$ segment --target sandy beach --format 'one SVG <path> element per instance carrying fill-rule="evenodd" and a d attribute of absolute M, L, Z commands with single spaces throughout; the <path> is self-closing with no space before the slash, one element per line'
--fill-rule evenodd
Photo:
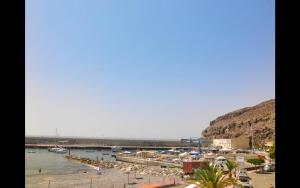
<path fill-rule="evenodd" d="M 58 175 L 51 175 L 41 174 L 26 176 L 26 183 L 25 181 L 26 188 L 34 188 L 49 187 L 49 179 L 50 181 L 50 187 L 73 187 L 71 188 L 80 187 L 89 187 L 92 183 L 92 187 L 111 188 L 111 187 L 118 188 L 122 188 L 126 187 L 135 188 L 141 187 L 150 183 L 173 182 L 173 181 L 177 182 L 181 181 L 179 177 L 163 177 L 144 175 L 140 175 L 136 174 L 136 179 L 133 171 L 129 175 L 129 185 L 128 182 L 128 174 L 117 169 L 104 169 L 102 175 L 97 175 L 95 170 L 92 169 L 87 171 L 80 171 L 77 173 Z"/>

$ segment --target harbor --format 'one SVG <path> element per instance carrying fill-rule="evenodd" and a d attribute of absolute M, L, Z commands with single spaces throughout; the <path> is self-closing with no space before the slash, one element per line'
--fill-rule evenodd
<path fill-rule="evenodd" d="M 270 160 L 265 152 L 256 150 L 252 151 L 244 151 L 240 149 L 217 149 L 214 147 L 203 147 L 199 148 L 195 147 L 177 148 L 161 147 L 155 148 L 147 147 L 144 149 L 133 147 L 109 146 L 103 148 L 93 147 L 85 147 L 79 148 L 66 145 L 39 145 L 39 147 L 27 147 L 27 153 L 33 156 L 37 156 L 41 150 L 46 155 L 53 155 L 62 163 L 66 162 L 73 165 L 79 165 L 75 171 L 71 172 L 64 169 L 64 173 L 52 174 L 54 173 L 47 173 L 47 167 L 43 167 L 42 174 L 35 173 L 27 176 L 27 182 L 33 182 L 30 180 L 48 175 L 51 187 L 57 187 L 64 182 L 64 187 L 75 185 L 74 177 L 79 176 L 89 177 L 90 181 L 81 179 L 83 180 L 75 186 L 89 185 L 91 181 L 94 186 L 104 185 L 118 187 L 133 187 L 140 188 L 149 184 L 149 178 L 151 184 L 162 185 L 169 178 L 178 183 L 168 186 L 181 187 L 189 185 L 194 177 L 194 170 L 199 169 L 206 169 L 209 164 L 218 164 L 226 167 L 226 161 L 237 161 L 238 167 L 238 171 L 235 171 L 234 177 L 238 177 L 238 172 L 242 170 L 248 173 L 247 177 L 254 177 L 254 179 L 263 176 L 274 177 L 266 174 L 258 174 L 259 170 L 264 168 L 265 164 L 269 164 Z M 265 163 L 258 165 L 249 164 L 249 159 L 254 159 L 264 156 Z M 111 178 L 109 183 L 106 178 L 111 173 L 120 175 L 124 180 Z M 67 148 L 67 152 L 58 152 L 50 149 Z M 66 176 L 73 181 L 62 181 L 61 176 Z M 228 169 L 223 168 L 224 174 L 228 173 Z M 101 171 L 101 175 L 99 175 L 98 167 Z M 57 180 L 50 179 L 57 176 Z M 136 183 L 129 184 L 129 180 Z M 255 180 L 251 181 L 251 184 L 255 184 Z M 34 187 L 29 183 L 27 187 Z M 46 184 L 44 180 L 42 184 Z M 241 159 L 243 161 L 238 162 Z M 127 176 L 127 182 L 125 181 Z"/>

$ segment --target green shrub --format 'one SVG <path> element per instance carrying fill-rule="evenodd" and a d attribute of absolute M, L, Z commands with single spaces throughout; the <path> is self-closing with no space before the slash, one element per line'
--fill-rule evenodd
<path fill-rule="evenodd" d="M 247 162 L 255 165 L 259 165 L 265 162 L 264 161 L 264 160 L 260 158 L 251 158 L 253 159 L 248 159 Z"/>

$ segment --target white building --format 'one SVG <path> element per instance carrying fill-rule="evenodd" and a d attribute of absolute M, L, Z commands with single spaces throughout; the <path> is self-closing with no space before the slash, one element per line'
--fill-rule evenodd
<path fill-rule="evenodd" d="M 213 139 L 213 146 L 216 147 L 228 148 L 232 148 L 231 143 L 231 139 Z"/>
<path fill-rule="evenodd" d="M 213 146 L 216 147 L 218 146 L 223 148 L 234 149 L 249 149 L 249 138 L 245 136 L 241 136 L 237 138 L 227 139 L 213 139 Z"/>

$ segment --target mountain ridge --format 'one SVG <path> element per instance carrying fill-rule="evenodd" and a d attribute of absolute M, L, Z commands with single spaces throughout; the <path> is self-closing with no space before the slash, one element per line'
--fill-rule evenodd
<path fill-rule="evenodd" d="M 273 140 L 275 137 L 275 99 L 271 99 L 262 102 L 254 106 L 250 107 L 245 107 L 225 114 L 220 116 L 213 120 L 207 128 L 202 131 L 202 136 L 206 138 L 237 138 L 241 136 L 245 136 L 251 138 L 252 132 L 253 134 L 254 142 L 257 143 L 265 142 L 269 140 Z"/>

